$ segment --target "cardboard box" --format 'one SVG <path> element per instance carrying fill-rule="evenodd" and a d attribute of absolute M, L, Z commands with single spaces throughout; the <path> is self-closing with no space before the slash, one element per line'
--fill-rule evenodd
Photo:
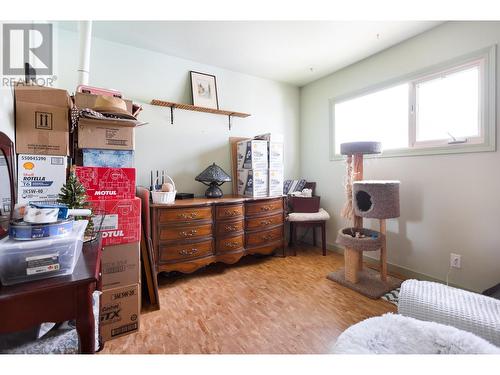
<path fill-rule="evenodd" d="M 76 107 L 81 109 L 86 108 L 94 109 L 95 107 L 95 103 L 98 96 L 98 95 L 91 94 L 85 93 L 77 92 L 74 97 L 74 102 Z M 131 100 L 120 98 L 126 103 L 127 110 L 131 115 L 132 113 L 133 102 Z"/>
<path fill-rule="evenodd" d="M 131 199 L 135 197 L 136 187 L 136 172 L 135 168 L 115 168 L 93 167 L 76 167 L 76 174 L 86 189 L 88 200 L 100 200 Z"/>
<path fill-rule="evenodd" d="M 266 197 L 268 194 L 268 170 L 239 169 L 237 174 L 238 182 L 238 194 L 240 195 L 252 197 Z"/>
<path fill-rule="evenodd" d="M 104 247 L 101 259 L 102 279 L 102 286 L 104 290 L 121 287 L 140 282 L 140 242 L 133 243 L 111 246 Z"/>
<path fill-rule="evenodd" d="M 71 100 L 66 90 L 56 89 L 37 86 L 17 86 L 15 89 L 15 102 L 16 152 L 19 154 L 33 154 L 67 156 L 69 155 L 69 114 L 72 104 Z"/>
<path fill-rule="evenodd" d="M 284 144 L 280 142 L 275 142 L 271 141 L 269 142 L 268 142 L 269 164 L 269 169 L 283 169 L 284 165 Z"/>
<path fill-rule="evenodd" d="M 31 201 L 56 201 L 62 187 L 66 182 L 67 170 L 67 156 L 61 156 L 29 155 L 21 154 L 18 157 L 18 172 L 17 195 L 18 203 L 28 203 Z"/>
<path fill-rule="evenodd" d="M 283 195 L 284 173 L 282 168 L 278 169 L 270 169 L 269 172 L 269 196 L 281 196 Z"/>
<path fill-rule="evenodd" d="M 135 146 L 135 127 L 126 122 L 114 120 L 101 120 L 81 118 L 78 125 L 78 148 L 85 149 L 93 148 L 98 149 L 127 150 L 134 150 Z"/>
<path fill-rule="evenodd" d="M 100 297 L 99 316 L 100 335 L 103 341 L 107 341 L 139 331 L 141 301 L 140 290 L 140 284 L 134 284 L 124 287 L 105 290 Z"/>
<path fill-rule="evenodd" d="M 252 169 L 259 170 L 268 169 L 268 150 L 267 141 L 259 140 L 244 140 L 237 143 L 237 169 Z"/>
<path fill-rule="evenodd" d="M 134 151 L 130 150 L 116 150 L 94 149 L 82 149 L 82 165 L 92 167 L 100 167 L 123 168 L 134 168 Z"/>
<path fill-rule="evenodd" d="M 9 174 L 5 157 L 3 155 L 1 151 L 0 153 L 0 211 L 0 215 L 8 215 L 10 211 L 11 205 L 11 196 L 10 185 L 9 180 L 10 182 Z"/>
<path fill-rule="evenodd" d="M 102 245 L 105 246 L 139 242 L 141 230 L 141 201 L 139 197 L 134 199 L 112 200 L 91 201 L 92 208 L 95 215 L 92 219 L 97 230 L 102 221 L 100 229 L 102 239 Z"/>

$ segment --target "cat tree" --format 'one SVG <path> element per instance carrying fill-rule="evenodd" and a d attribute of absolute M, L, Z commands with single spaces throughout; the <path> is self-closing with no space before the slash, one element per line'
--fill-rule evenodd
<path fill-rule="evenodd" d="M 381 152 L 381 144 L 377 142 L 353 142 L 341 144 L 341 154 L 346 156 L 346 167 L 347 171 L 346 184 L 347 201 L 342 211 L 342 216 L 352 221 L 354 226 L 341 229 L 338 234 L 337 243 L 344 247 L 344 269 L 330 274 L 329 278 L 373 298 L 378 298 L 386 292 L 392 290 L 401 281 L 393 278 L 388 281 L 387 268 L 386 219 L 400 217 L 399 198 L 399 181 L 371 181 L 363 180 L 363 155 L 370 154 L 376 154 Z M 364 251 L 376 251 L 380 249 L 380 271 L 377 275 L 380 281 L 374 280 L 374 270 L 363 270 L 362 260 Z M 373 218 L 379 220 L 379 231 L 371 230 L 363 227 L 363 218 Z"/>

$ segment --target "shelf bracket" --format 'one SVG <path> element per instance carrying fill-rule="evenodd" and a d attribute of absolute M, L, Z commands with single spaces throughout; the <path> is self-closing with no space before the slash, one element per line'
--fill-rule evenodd
<path fill-rule="evenodd" d="M 175 124 L 174 123 L 174 106 L 170 106 L 171 118 L 171 125 Z"/>
<path fill-rule="evenodd" d="M 232 124 L 231 122 L 232 116 L 230 113 L 228 116 L 228 119 L 229 131 L 231 130 Z"/>

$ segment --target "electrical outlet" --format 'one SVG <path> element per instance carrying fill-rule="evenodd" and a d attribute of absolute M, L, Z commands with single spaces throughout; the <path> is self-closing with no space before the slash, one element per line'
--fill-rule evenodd
<path fill-rule="evenodd" d="M 461 256 L 460 254 L 450 253 L 450 267 L 460 269 L 461 267 Z"/>

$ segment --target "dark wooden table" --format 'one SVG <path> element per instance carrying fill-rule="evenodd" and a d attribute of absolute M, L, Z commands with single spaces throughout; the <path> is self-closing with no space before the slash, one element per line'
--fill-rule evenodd
<path fill-rule="evenodd" d="M 75 319 L 80 343 L 80 353 L 95 353 L 95 323 L 93 311 L 93 292 L 100 288 L 100 268 L 101 246 L 100 239 L 89 243 L 85 243 L 72 275 L 56 277 L 9 286 L 0 286 L 0 333 L 6 333 L 24 330 L 44 322 L 60 322 Z"/>

